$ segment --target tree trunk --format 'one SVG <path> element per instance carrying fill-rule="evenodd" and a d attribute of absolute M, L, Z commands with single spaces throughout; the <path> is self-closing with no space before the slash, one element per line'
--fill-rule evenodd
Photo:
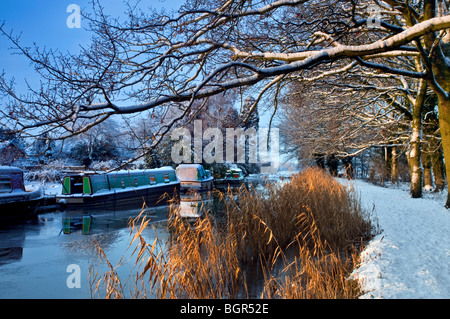
<path fill-rule="evenodd" d="M 435 187 L 434 192 L 439 192 L 444 190 L 445 186 L 444 164 L 443 158 L 442 149 L 440 146 L 432 155 L 431 157 L 432 161 L 432 168 L 435 181 Z"/>
<path fill-rule="evenodd" d="M 391 171 L 391 163 L 390 152 L 390 148 L 386 147 L 384 147 L 384 166 L 383 175 L 384 173 L 383 181 L 386 181 L 390 179 Z"/>
<path fill-rule="evenodd" d="M 447 29 L 447 35 L 440 40 L 438 46 L 434 47 L 436 39 L 436 34 L 432 32 L 428 33 L 424 38 L 424 43 L 426 48 L 430 54 L 430 61 L 432 65 L 433 77 L 428 80 L 438 97 L 438 106 L 439 122 L 443 153 L 446 160 L 445 168 L 446 176 L 450 176 L 450 105 L 450 99 L 449 95 L 450 89 L 450 68 L 447 64 L 447 59 L 450 58 L 450 41 Z M 430 0 L 424 0 L 424 20 L 431 19 L 437 15 L 436 6 L 436 1 Z M 450 188 L 448 188 L 447 200 L 445 207 L 450 208 Z M 438 84 L 437 86 L 434 82 Z"/>
<path fill-rule="evenodd" d="M 422 175 L 421 160 L 420 151 L 421 153 L 420 144 L 420 118 L 413 120 L 412 127 L 412 135 L 410 143 L 410 149 L 409 158 L 411 177 L 410 193 L 413 198 L 418 198 L 422 197 Z"/>
<path fill-rule="evenodd" d="M 425 99 L 427 87 L 427 83 L 421 79 L 419 91 L 417 95 L 416 100 L 413 106 L 412 119 L 411 126 L 412 130 L 412 134 L 410 142 L 410 149 L 409 158 L 411 177 L 410 193 L 413 198 L 418 198 L 422 197 L 422 178 L 421 155 L 421 141 L 422 119 L 422 112 L 423 104 Z"/>
<path fill-rule="evenodd" d="M 438 100 L 439 121 L 440 131 L 442 142 L 442 147 L 444 156 L 445 166 L 445 172 L 447 177 L 450 176 L 450 112 L 450 98 L 448 93 L 446 95 L 442 94 L 438 94 Z M 450 67 L 449 69 L 445 63 L 440 65 L 434 64 L 433 66 L 433 70 L 435 74 L 435 78 L 441 86 L 443 90 L 450 93 Z M 448 186 L 448 190 L 447 199 L 445 207 L 448 208 L 450 207 L 450 189 Z"/>
<path fill-rule="evenodd" d="M 426 190 L 431 191 L 433 187 L 432 172 L 432 164 L 431 160 L 430 155 L 427 150 L 427 152 L 422 152 L 422 156 L 423 174 L 423 181 L 424 187 L 423 185 L 424 190 Z"/>
<path fill-rule="evenodd" d="M 439 104 L 438 102 L 439 110 L 439 120 L 441 133 L 443 153 L 444 153 L 444 158 L 448 161 L 450 158 L 450 100 L 448 97 L 447 99 L 443 98 L 439 98 Z M 446 203 L 445 207 L 450 208 L 450 188 L 448 188 L 448 194 Z M 445 168 L 446 176 L 450 176 L 450 166 L 447 161 Z"/>
<path fill-rule="evenodd" d="M 442 143 L 442 148 L 444 156 L 445 166 L 445 172 L 447 177 L 450 176 L 450 111 L 450 99 L 449 95 L 450 89 L 450 68 L 445 64 L 447 63 L 433 63 L 433 71 L 435 75 L 436 80 L 447 93 L 447 94 L 438 93 L 438 103 L 439 121 L 440 131 Z M 448 187 L 447 201 L 445 207 L 448 208 L 450 207 L 450 188 Z M 449 44 L 445 44 L 448 46 Z"/>
<path fill-rule="evenodd" d="M 391 158 L 391 179 L 392 183 L 398 183 L 399 174 L 398 169 L 398 162 L 397 147 L 395 146 L 392 147 Z"/>

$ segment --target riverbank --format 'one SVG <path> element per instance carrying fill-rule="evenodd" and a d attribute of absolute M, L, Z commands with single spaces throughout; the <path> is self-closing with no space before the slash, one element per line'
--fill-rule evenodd
<path fill-rule="evenodd" d="M 450 211 L 444 208 L 446 194 L 425 192 L 423 198 L 417 199 L 411 198 L 407 185 L 387 187 L 376 186 L 359 180 L 350 182 L 341 180 L 345 184 L 350 183 L 360 195 L 363 207 L 370 215 L 373 224 L 379 225 L 380 233 L 373 238 L 362 253 L 360 266 L 352 273 L 352 278 L 358 280 L 364 293 L 360 298 L 365 299 L 377 298 L 384 299 L 446 299 L 450 297 Z"/>

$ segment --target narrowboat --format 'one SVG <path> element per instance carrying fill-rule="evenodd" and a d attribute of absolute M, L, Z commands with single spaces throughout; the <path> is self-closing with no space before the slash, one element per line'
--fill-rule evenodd
<path fill-rule="evenodd" d="M 178 196 L 180 188 L 180 181 L 172 167 L 164 167 L 156 169 L 119 171 L 105 173 L 88 172 L 68 174 L 64 177 L 62 184 L 62 194 L 57 196 L 56 200 L 59 205 L 63 207 L 76 207 L 87 206 L 108 207 L 112 206 L 116 207 L 121 206 L 127 207 L 131 206 L 142 206 L 145 201 L 146 205 L 162 204 L 166 203 L 171 199 Z"/>
<path fill-rule="evenodd" d="M 237 168 L 232 169 L 226 171 L 225 179 L 226 183 L 227 183 L 231 185 L 241 185 L 244 181 L 245 179 L 242 170 Z"/>
<path fill-rule="evenodd" d="M 240 186 L 245 183 L 245 178 L 243 173 L 241 169 L 237 168 L 233 168 L 226 171 L 225 176 L 223 179 L 218 179 L 216 182 L 216 186 L 226 188 L 228 188 L 228 186 L 233 187 Z"/>
<path fill-rule="evenodd" d="M 194 191 L 208 191 L 213 189 L 214 183 L 214 179 L 211 174 L 210 170 L 205 170 L 201 164 L 180 164 L 176 169 L 176 173 L 180 181 L 180 190 L 186 192 L 191 190 Z"/>
<path fill-rule="evenodd" d="M 43 197 L 43 192 L 41 188 L 25 187 L 24 180 L 24 173 L 22 169 L 16 167 L 6 166 L 0 166 L 0 221 L 9 221 L 31 217 L 37 213 L 37 210 Z"/>

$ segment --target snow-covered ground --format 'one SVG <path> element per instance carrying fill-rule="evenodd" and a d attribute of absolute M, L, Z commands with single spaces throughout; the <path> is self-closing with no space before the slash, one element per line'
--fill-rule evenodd
<path fill-rule="evenodd" d="M 445 199 L 444 194 L 425 193 L 424 198 L 418 199 L 411 198 L 407 188 L 386 188 L 374 185 L 361 181 L 353 181 L 352 183 L 361 197 L 362 204 L 370 214 L 374 225 L 378 224 L 382 232 L 372 240 L 362 254 L 360 267 L 353 272 L 352 277 L 359 280 L 364 291 L 362 298 L 404 299 L 417 298 L 431 299 L 450 298 L 450 210 L 444 209 Z"/>

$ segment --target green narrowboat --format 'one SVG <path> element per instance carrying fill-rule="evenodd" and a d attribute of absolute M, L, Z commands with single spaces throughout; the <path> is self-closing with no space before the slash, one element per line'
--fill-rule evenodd
<path fill-rule="evenodd" d="M 128 205 L 133 204 L 142 206 L 144 202 L 148 205 L 164 203 L 171 199 L 179 194 L 180 182 L 173 168 L 169 167 L 163 167 L 157 169 L 139 170 L 119 171 L 104 173 L 87 172 L 75 174 L 67 174 L 64 178 L 62 184 L 62 194 L 56 197 L 57 202 L 62 206 L 107 206 Z"/>
<path fill-rule="evenodd" d="M 221 188 L 228 188 L 228 186 L 235 187 L 241 186 L 241 185 L 246 183 L 245 178 L 243 173 L 241 169 L 237 168 L 233 168 L 228 170 L 227 170 L 223 179 L 220 179 L 216 180 L 216 187 Z"/>

